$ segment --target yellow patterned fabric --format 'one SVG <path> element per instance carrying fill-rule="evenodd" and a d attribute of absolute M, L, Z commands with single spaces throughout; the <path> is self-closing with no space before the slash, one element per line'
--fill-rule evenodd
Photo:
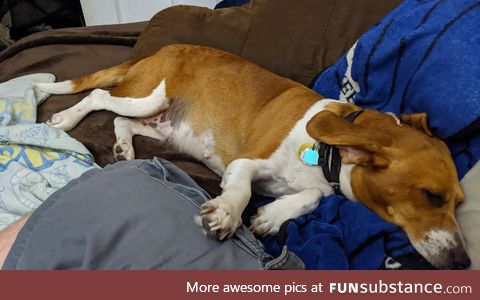
<path fill-rule="evenodd" d="M 43 124 L 35 124 L 36 118 L 37 106 L 49 96 L 36 89 L 34 83 L 39 82 L 53 82 L 56 78 L 50 74 L 34 74 L 17 78 L 0 84 L 0 229 L 8 225 L 23 215 L 35 209 L 54 192 L 62 187 L 70 181 L 95 166 L 92 156 L 85 147 L 62 131 Z"/>

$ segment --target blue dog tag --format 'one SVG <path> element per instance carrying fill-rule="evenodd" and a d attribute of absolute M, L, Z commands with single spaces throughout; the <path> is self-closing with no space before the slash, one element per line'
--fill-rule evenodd
<path fill-rule="evenodd" d="M 302 160 L 305 164 L 314 166 L 318 165 L 319 155 L 319 153 L 315 150 L 311 148 L 307 148 L 302 152 L 301 157 Z"/>

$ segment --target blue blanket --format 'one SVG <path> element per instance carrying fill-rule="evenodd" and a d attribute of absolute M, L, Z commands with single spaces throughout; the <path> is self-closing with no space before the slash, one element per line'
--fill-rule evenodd
<path fill-rule="evenodd" d="M 313 84 L 313 89 L 326 97 L 352 102 L 360 106 L 398 114 L 403 113 L 427 112 L 429 120 L 429 125 L 433 132 L 448 143 L 461 178 L 480 159 L 480 33 L 480 0 L 407 0 L 361 37 L 353 47 L 333 66 L 323 72 Z"/>
<path fill-rule="evenodd" d="M 249 0 L 224 0 L 220 2 L 215 6 L 215 9 L 226 8 L 234 6 L 241 6 L 249 2 Z"/>
<path fill-rule="evenodd" d="M 405 233 L 396 225 L 386 222 L 373 212 L 361 204 L 353 202 L 340 195 L 324 197 L 314 212 L 289 221 L 285 222 L 277 235 L 268 237 L 262 240 L 268 252 L 275 256 L 280 255 L 282 248 L 286 246 L 304 261 L 307 269 L 336 270 L 395 269 L 431 269 L 431 265 L 417 253 L 410 243 Z M 270 202 L 274 199 L 264 198 L 255 202 L 253 210 Z"/>

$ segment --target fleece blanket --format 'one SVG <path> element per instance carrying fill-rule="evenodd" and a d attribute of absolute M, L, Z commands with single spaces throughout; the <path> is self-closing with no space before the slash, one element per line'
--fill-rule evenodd
<path fill-rule="evenodd" d="M 94 166 L 93 158 L 85 147 L 62 131 L 43 124 L 35 124 L 37 108 L 49 95 L 41 92 L 34 87 L 35 82 L 52 82 L 56 80 L 52 74 L 34 74 L 17 78 L 4 83 L 0 84 L 0 229 L 5 227 L 23 215 L 35 209 L 54 192 L 69 182 Z"/>
<path fill-rule="evenodd" d="M 313 85 L 313 89 L 327 97 L 355 103 L 360 106 L 398 114 L 403 113 L 427 112 L 430 129 L 439 137 L 445 140 L 449 146 L 461 178 L 473 167 L 480 157 L 480 34 L 480 0 L 407 0 L 361 37 L 357 42 L 337 63 L 320 74 Z"/>
<path fill-rule="evenodd" d="M 280 255 L 283 247 L 285 246 L 303 260 L 307 269 L 316 270 L 360 270 L 383 269 L 434 269 L 431 265 L 414 249 L 404 232 L 396 225 L 386 222 L 373 212 L 363 205 L 350 201 L 341 194 L 322 198 L 318 207 L 311 213 L 285 222 L 277 235 L 267 237 L 262 240 L 267 252 L 275 256 Z M 269 197 L 254 201 L 253 207 L 249 207 L 250 212 L 272 201 Z"/>

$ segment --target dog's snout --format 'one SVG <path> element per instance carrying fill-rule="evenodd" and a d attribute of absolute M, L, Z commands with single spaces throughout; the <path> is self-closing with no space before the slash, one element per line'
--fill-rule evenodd
<path fill-rule="evenodd" d="M 434 266 L 439 269 L 467 269 L 471 264 L 471 260 L 464 247 L 463 239 L 459 233 L 440 230 L 432 230 L 427 233 L 424 239 L 419 242 L 414 243 L 414 246 L 419 252 L 423 256 Z"/>

